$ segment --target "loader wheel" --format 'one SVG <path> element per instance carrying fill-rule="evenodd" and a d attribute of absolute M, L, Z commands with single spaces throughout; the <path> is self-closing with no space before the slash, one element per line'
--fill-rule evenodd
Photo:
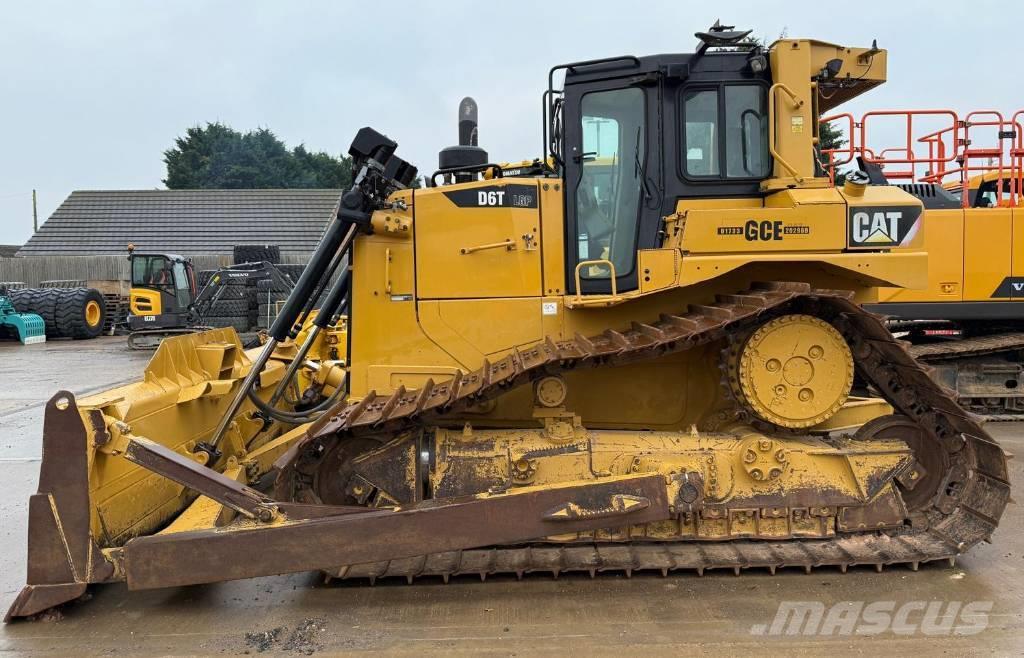
<path fill-rule="evenodd" d="M 54 322 L 59 337 L 78 339 L 94 339 L 102 333 L 105 316 L 105 303 L 101 294 L 96 289 L 80 288 L 71 290 L 62 290 L 56 302 Z"/>
<path fill-rule="evenodd" d="M 859 428 L 854 435 L 854 439 L 864 440 L 881 439 L 900 440 L 908 445 L 924 473 L 918 478 L 910 479 L 901 477 L 896 484 L 909 513 L 929 508 L 950 468 L 948 452 L 929 438 L 921 426 L 903 415 L 893 414 L 872 419 Z"/>
<path fill-rule="evenodd" d="M 91 299 L 86 306 L 85 313 L 86 313 L 85 317 L 86 321 L 89 326 L 101 326 L 102 322 L 102 306 Z"/>
<path fill-rule="evenodd" d="M 825 421 L 837 412 L 845 402 L 852 387 L 854 368 L 851 352 L 843 336 L 829 323 L 810 315 L 792 314 L 772 319 L 759 326 L 728 351 L 728 385 L 739 404 L 756 418 L 780 427 L 794 429 L 811 427 Z"/>
<path fill-rule="evenodd" d="M 30 289 L 11 290 L 9 297 L 17 312 L 22 313 L 34 313 L 43 318 L 47 336 L 53 338 L 59 337 L 55 327 L 55 315 L 57 301 L 62 290 L 54 288 L 28 288 Z"/>

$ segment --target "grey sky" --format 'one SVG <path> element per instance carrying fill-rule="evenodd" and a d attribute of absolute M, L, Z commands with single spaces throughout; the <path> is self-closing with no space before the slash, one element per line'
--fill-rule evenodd
<path fill-rule="evenodd" d="M 540 138 L 539 98 L 551 64 L 608 55 L 692 51 L 695 31 L 706 28 L 717 17 L 772 39 L 782 32 L 850 45 L 869 45 L 873 37 L 890 52 L 888 84 L 848 105 L 853 112 L 890 107 L 989 107 L 1011 112 L 1024 106 L 1017 84 L 995 67 L 1016 61 L 1020 49 L 1018 28 L 1011 15 L 1018 3 L 1004 2 L 733 2 L 519 2 L 508 4 L 448 0 L 444 2 L 53 2 L 7 3 L 0 19 L 0 243 L 22 244 L 31 234 L 31 188 L 39 189 L 40 222 L 74 189 L 151 189 L 163 186 L 162 152 L 190 125 L 218 119 L 240 130 L 266 125 L 291 146 L 302 142 L 315 150 L 342 153 L 357 128 L 370 124 L 400 142 L 399 153 L 428 173 L 436 164 L 436 151 L 456 141 L 455 111 L 460 97 L 472 94 L 480 104 L 481 143 L 497 161 L 538 157 Z"/>

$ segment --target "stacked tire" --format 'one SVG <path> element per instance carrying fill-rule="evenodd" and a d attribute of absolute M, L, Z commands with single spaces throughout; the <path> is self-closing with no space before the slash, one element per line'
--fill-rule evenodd
<path fill-rule="evenodd" d="M 197 286 L 199 290 L 204 289 L 216 272 L 216 270 L 199 270 L 196 274 Z"/>
<path fill-rule="evenodd" d="M 64 338 L 77 339 L 91 339 L 101 335 L 106 318 L 106 301 L 100 292 L 91 288 L 31 288 L 18 290 L 8 290 L 8 296 L 18 313 L 35 313 L 43 318 L 48 339 Z"/>
<path fill-rule="evenodd" d="M 280 247 L 276 245 L 238 245 L 233 247 L 233 260 L 235 264 L 262 262 L 266 261 L 275 264 L 280 263 L 281 256 L 280 251 Z"/>
<path fill-rule="evenodd" d="M 275 319 L 281 303 L 288 298 L 291 289 L 273 279 L 264 279 L 256 282 L 255 291 L 256 313 L 255 326 L 261 329 L 268 329 Z"/>
<path fill-rule="evenodd" d="M 276 266 L 283 274 L 289 278 L 293 286 L 297 283 L 306 266 L 303 264 L 280 264 Z"/>
<path fill-rule="evenodd" d="M 228 279 L 221 284 L 226 287 L 211 305 L 203 319 L 203 325 L 219 328 L 233 327 L 239 333 L 250 331 L 251 323 L 249 310 L 250 302 L 245 280 L 236 281 Z"/>

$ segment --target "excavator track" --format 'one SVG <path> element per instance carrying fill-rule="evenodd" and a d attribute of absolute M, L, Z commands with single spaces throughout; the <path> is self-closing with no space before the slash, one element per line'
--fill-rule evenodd
<path fill-rule="evenodd" d="M 944 342 L 916 345 L 912 346 L 909 350 L 914 358 L 923 362 L 937 362 L 968 357 L 983 356 L 1009 350 L 1019 350 L 1024 349 L 1024 332 L 1007 333 L 970 337 Z"/>
<path fill-rule="evenodd" d="M 159 329 L 135 331 L 129 334 L 127 341 L 127 348 L 138 351 L 153 351 L 157 349 L 162 341 L 171 337 L 196 333 L 212 329 L 212 327 L 208 327 L 198 326 L 198 327 Z"/>
<path fill-rule="evenodd" d="M 342 578 L 418 577 L 508 573 L 619 572 L 728 569 L 739 573 L 742 569 L 838 566 L 907 564 L 916 569 L 920 563 L 954 559 L 974 545 L 991 537 L 1010 495 L 1005 454 L 975 419 L 957 405 L 952 393 L 932 380 L 928 369 L 915 360 L 904 343 L 895 339 L 880 318 L 862 309 L 847 291 L 817 290 L 804 283 L 762 283 L 736 295 L 720 295 L 712 305 L 691 305 L 684 315 L 665 315 L 652 324 L 635 323 L 628 331 L 607 330 L 601 335 L 560 341 L 548 340 L 440 384 L 429 382 L 416 392 L 400 388 L 387 397 L 370 393 L 359 401 L 342 403 L 309 428 L 307 435 L 279 460 L 278 495 L 290 495 L 293 500 L 310 501 L 313 472 L 336 442 L 364 436 L 385 441 L 403 432 L 444 423 L 446 414 L 455 413 L 542 377 L 571 369 L 612 366 L 691 349 L 746 331 L 767 319 L 789 313 L 804 313 L 827 320 L 843 334 L 851 349 L 860 375 L 900 413 L 921 428 L 935 450 L 946 451 L 948 466 L 935 496 L 922 508 L 912 512 L 908 524 L 895 531 L 840 534 L 833 538 L 766 541 L 744 539 L 722 540 L 538 543 L 458 551 L 328 569 L 328 576 Z"/>
<path fill-rule="evenodd" d="M 1024 332 L 1006 332 L 910 346 L 909 351 L 913 357 L 926 365 L 933 364 L 937 367 L 951 366 L 956 367 L 958 363 L 976 363 L 967 360 L 994 356 L 997 360 L 1002 353 L 1016 353 L 1024 350 Z M 1010 396 L 1003 398 L 1003 412 L 994 412 L 993 406 L 977 403 L 978 399 L 988 400 L 989 395 L 979 395 L 977 399 L 969 395 L 960 396 L 960 404 L 986 422 L 1010 422 L 1024 419 L 1024 412 L 1020 411 L 1018 405 L 1010 404 L 1016 401 L 1015 390 L 1011 388 L 1003 393 Z M 994 399 L 1000 399 L 997 393 Z M 1016 357 L 1010 361 L 1017 361 Z"/>

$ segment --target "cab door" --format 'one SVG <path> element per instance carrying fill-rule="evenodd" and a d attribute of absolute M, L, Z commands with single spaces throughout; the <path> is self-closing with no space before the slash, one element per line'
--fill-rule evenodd
<path fill-rule="evenodd" d="M 654 193 L 660 172 L 660 161 L 651 134 L 651 85 L 631 83 L 626 79 L 568 86 L 566 90 L 564 151 L 566 234 L 566 290 L 576 293 L 575 274 L 579 264 L 581 294 L 607 294 L 611 292 L 613 275 L 619 292 L 638 288 L 637 249 L 653 247 L 661 216 Z"/>
<path fill-rule="evenodd" d="M 414 199 L 417 284 L 417 298 L 422 299 L 463 299 L 537 297 L 541 296 L 540 217 L 537 181 L 524 179 L 496 180 L 488 182 L 446 186 L 417 191 Z"/>

